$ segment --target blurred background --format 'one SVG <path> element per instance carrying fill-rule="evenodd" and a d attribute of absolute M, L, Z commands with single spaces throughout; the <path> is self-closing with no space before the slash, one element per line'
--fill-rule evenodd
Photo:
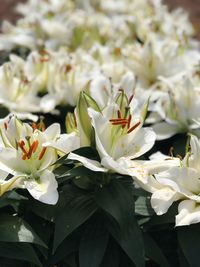
<path fill-rule="evenodd" d="M 164 0 L 164 1 L 169 7 L 171 9 L 175 8 L 179 6 L 182 7 L 189 12 L 191 20 L 192 21 L 197 32 L 197 37 L 200 41 L 200 0 Z M 0 25 L 3 19 L 4 20 L 8 20 L 12 22 L 15 22 L 19 17 L 17 13 L 15 11 L 15 6 L 20 2 L 26 2 L 26 0 L 0 0 L 1 1 L 0 6 Z"/>

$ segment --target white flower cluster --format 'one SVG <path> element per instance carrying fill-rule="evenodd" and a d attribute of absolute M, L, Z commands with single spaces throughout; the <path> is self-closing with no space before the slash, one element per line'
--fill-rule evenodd
<path fill-rule="evenodd" d="M 4 21 L 0 38 L 0 51 L 10 50 L 10 60 L 0 66 L 0 104 L 8 109 L 12 115 L 2 119 L 0 127 L 0 170 L 2 171 L 0 181 L 0 195 L 14 188 L 26 188 L 34 198 L 46 203 L 55 204 L 58 198 L 57 184 L 53 170 L 57 166 L 53 165 L 59 157 L 70 152 L 68 158 L 81 163 L 94 172 L 115 173 L 131 176 L 137 184 L 152 193 L 152 206 L 159 215 L 165 213 L 174 201 L 180 200 L 179 213 L 176 218 L 176 225 L 184 225 L 200 222 L 200 173 L 199 169 L 200 147 L 200 108 L 200 44 L 192 38 L 194 31 L 186 14 L 180 9 L 170 12 L 160 0 L 67 0 L 30 0 L 25 4 L 20 4 L 17 9 L 23 17 L 14 25 Z M 184 159 L 166 156 L 158 152 L 147 161 L 137 159 L 153 147 L 155 141 L 169 138 L 178 133 L 185 133 L 191 135 L 191 147 Z M 36 123 L 39 114 L 51 113 L 59 115 L 59 106 L 75 108 L 74 113 L 68 113 L 66 120 L 67 133 L 60 134 L 60 124 L 54 124 L 45 130 L 43 122 Z M 71 152 L 83 146 L 91 146 L 96 148 L 100 157 L 100 162 Z M 28 48 L 30 52 L 25 60 L 11 52 L 21 47 Z M 28 119 L 33 121 L 32 125 L 19 121 Z M 151 128 L 145 127 L 145 123 L 151 124 Z"/>

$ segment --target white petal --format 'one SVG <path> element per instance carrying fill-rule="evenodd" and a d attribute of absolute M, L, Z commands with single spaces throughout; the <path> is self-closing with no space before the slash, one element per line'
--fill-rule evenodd
<path fill-rule="evenodd" d="M 58 185 L 54 174 L 48 170 L 46 170 L 41 173 L 41 174 L 38 181 L 34 180 L 35 179 L 27 180 L 24 182 L 25 186 L 31 195 L 36 199 L 44 203 L 53 205 L 57 203 L 58 199 L 58 193 L 57 189 Z"/>
<path fill-rule="evenodd" d="M 55 141 L 50 141 L 43 144 L 45 146 L 55 148 L 57 150 L 58 150 L 64 154 L 67 154 L 72 151 L 76 149 L 80 148 L 80 140 L 79 135 L 78 137 L 76 133 L 72 133 L 68 134 L 64 134 L 60 135 L 60 138 Z"/>
<path fill-rule="evenodd" d="M 107 169 L 103 168 L 99 162 L 94 160 L 89 159 L 82 156 L 80 156 L 74 153 L 70 153 L 68 157 L 68 159 L 75 160 L 79 161 L 80 162 L 87 168 L 93 171 L 100 172 L 107 172 Z"/>
<path fill-rule="evenodd" d="M 24 177 L 20 176 L 15 176 L 13 177 L 8 180 L 4 181 L 0 180 L 0 196 L 4 194 L 6 192 L 11 190 L 15 188 L 22 188 L 21 182 L 22 182 Z"/>
<path fill-rule="evenodd" d="M 154 130 L 157 136 L 157 140 L 161 140 L 166 139 L 171 137 L 179 132 L 179 129 L 177 125 L 175 125 L 169 124 L 165 122 L 161 122 L 161 123 L 156 124 L 153 126 L 153 130 Z"/>
<path fill-rule="evenodd" d="M 180 226 L 193 224 L 198 223 L 200 222 L 200 205 L 195 202 L 196 201 L 188 200 L 184 200 L 179 204 L 178 211 L 179 212 L 177 216 L 176 217 L 176 226 Z"/>
<path fill-rule="evenodd" d="M 43 112 L 46 113 L 50 112 L 54 110 L 57 104 L 57 103 L 55 95 L 51 94 L 49 94 L 45 95 L 41 100 L 40 103 L 40 107 Z"/>
<path fill-rule="evenodd" d="M 154 144 L 156 139 L 156 135 L 155 134 L 151 129 L 152 128 L 140 128 L 137 133 L 132 133 L 128 134 L 122 137 L 116 145 L 115 158 L 125 157 L 128 159 L 133 159 L 138 157 L 144 154 L 152 148 Z"/>
<path fill-rule="evenodd" d="M 157 215 L 161 215 L 167 212 L 167 211 L 174 201 L 177 201 L 180 197 L 180 195 L 176 192 L 168 187 L 164 187 L 166 188 L 163 188 L 154 192 L 151 198 L 151 203 L 152 207 L 155 211 Z"/>
<path fill-rule="evenodd" d="M 18 173 L 29 173 L 30 171 L 30 169 L 25 160 L 22 160 L 21 155 L 21 154 L 17 152 L 17 150 L 9 148 L 2 148 L 0 151 L 0 169 L 14 175 Z"/>
<path fill-rule="evenodd" d="M 47 140 L 54 140 L 59 137 L 61 131 L 60 126 L 60 124 L 56 123 L 55 123 L 51 125 L 44 131 L 45 137 L 46 135 Z"/>
<path fill-rule="evenodd" d="M 197 198 L 196 194 L 200 193 L 200 188 L 199 173 L 194 169 L 183 167 L 172 167 L 166 171 L 155 175 L 157 181 L 163 185 L 168 186 L 172 188 L 177 192 L 189 198 Z"/>
<path fill-rule="evenodd" d="M 121 159 L 121 161 L 117 161 L 113 160 L 114 159 L 108 156 L 107 157 L 103 157 L 101 161 L 101 163 L 106 169 L 117 173 L 126 175 L 130 175 L 129 172 L 128 166 L 126 166 L 126 162 Z"/>

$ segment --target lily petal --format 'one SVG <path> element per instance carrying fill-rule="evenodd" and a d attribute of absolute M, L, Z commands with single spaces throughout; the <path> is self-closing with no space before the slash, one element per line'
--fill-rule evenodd
<path fill-rule="evenodd" d="M 100 172 L 107 172 L 108 170 L 102 167 L 100 163 L 98 161 L 89 159 L 85 157 L 81 156 L 78 155 L 74 153 L 70 153 L 68 157 L 68 159 L 75 160 L 79 161 L 80 162 L 87 168 L 93 171 Z"/>
<path fill-rule="evenodd" d="M 34 198 L 44 203 L 53 205 L 57 203 L 58 199 L 58 193 L 57 189 L 58 185 L 54 175 L 51 171 L 47 170 L 44 170 L 40 175 L 40 176 L 39 180 L 32 179 L 24 181 L 25 186 L 29 192 L 33 197 Z"/>
<path fill-rule="evenodd" d="M 176 226 L 181 226 L 193 224 L 198 223 L 200 222 L 200 204 L 195 202 L 196 201 L 189 200 L 185 200 L 181 202 L 178 207 L 178 212 L 179 212 L 177 216 L 176 217 Z"/>

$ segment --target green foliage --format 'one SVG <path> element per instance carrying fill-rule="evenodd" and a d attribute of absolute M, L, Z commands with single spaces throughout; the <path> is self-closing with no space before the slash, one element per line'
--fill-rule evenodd
<path fill-rule="evenodd" d="M 156 216 L 150 205 L 150 194 L 134 185 L 132 178 L 121 175 L 95 173 L 75 162 L 63 157 L 57 163 L 56 175 L 59 185 L 59 202 L 54 206 L 40 203 L 21 190 L 9 192 L 0 198 L 0 261 L 3 266 L 29 267 L 38 266 L 51 267 L 55 266 L 62 267 L 139 267 L 145 266 L 150 267 L 158 266 L 165 267 L 178 266 L 183 267 L 198 266 L 198 253 L 199 245 L 197 236 L 199 236 L 199 225 L 174 229 L 174 219 L 177 212 L 177 205 L 173 205 L 164 216 Z M 87 147 L 76 150 L 77 154 L 93 159 L 99 160 L 99 156 L 96 150 Z"/>

